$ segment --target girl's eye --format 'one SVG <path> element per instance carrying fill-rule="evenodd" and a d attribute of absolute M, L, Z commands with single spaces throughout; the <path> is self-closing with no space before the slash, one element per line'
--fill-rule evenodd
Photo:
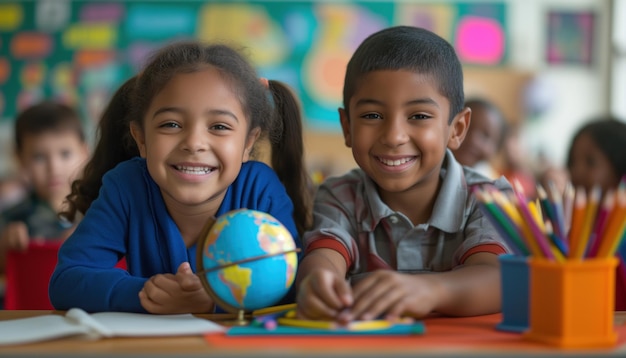
<path fill-rule="evenodd" d="M 380 119 L 383 117 L 376 113 L 368 113 L 361 116 L 361 117 L 365 119 Z"/>
<path fill-rule="evenodd" d="M 174 122 L 167 122 L 160 125 L 161 128 L 181 128 L 180 125 Z"/>

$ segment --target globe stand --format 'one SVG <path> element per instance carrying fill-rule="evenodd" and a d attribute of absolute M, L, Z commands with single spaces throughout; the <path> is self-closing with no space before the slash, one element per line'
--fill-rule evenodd
<path fill-rule="evenodd" d="M 245 315 L 244 317 L 245 311 L 243 310 L 238 310 L 237 314 L 237 318 L 235 322 L 234 321 L 234 325 L 241 326 L 245 326 L 249 324 L 249 320 L 245 319 Z"/>

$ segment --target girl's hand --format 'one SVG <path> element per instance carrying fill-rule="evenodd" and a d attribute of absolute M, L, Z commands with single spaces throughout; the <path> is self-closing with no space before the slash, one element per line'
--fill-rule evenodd
<path fill-rule="evenodd" d="M 193 313 L 206 313 L 212 311 L 214 304 L 208 294 L 204 289 L 200 280 L 191 270 L 189 263 L 185 262 L 179 266 L 176 275 L 168 274 L 159 274 L 152 277 L 145 283 L 143 289 L 139 292 L 139 296 L 141 304 L 148 312 L 160 314 Z"/>
<path fill-rule="evenodd" d="M 425 316 L 433 311 L 438 301 L 439 289 L 435 279 L 437 274 L 408 275 L 388 270 L 378 270 L 368 275 L 353 286 L 354 303 L 352 307 L 352 314 L 354 319 L 369 320 L 382 316 L 392 320 L 405 316 L 420 318 Z"/>
<path fill-rule="evenodd" d="M 352 294 L 351 289 L 347 281 L 330 270 L 323 269 L 319 269 L 312 272 L 302 280 L 299 286 L 297 299 L 298 317 L 306 319 L 318 319 L 335 320 L 345 323 L 349 322 L 351 319 L 348 309 L 352 304 Z"/>

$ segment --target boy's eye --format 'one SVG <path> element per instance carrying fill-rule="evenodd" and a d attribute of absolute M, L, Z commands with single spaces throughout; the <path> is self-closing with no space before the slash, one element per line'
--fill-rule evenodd
<path fill-rule="evenodd" d="M 411 116 L 410 119 L 421 120 L 429 119 L 430 117 L 430 116 L 423 114 L 415 114 Z"/>
<path fill-rule="evenodd" d="M 229 127 L 223 124 L 215 124 L 210 127 L 211 130 L 217 130 L 219 131 L 231 129 Z"/>
<path fill-rule="evenodd" d="M 72 157 L 72 153 L 71 150 L 62 150 L 60 154 L 63 159 L 67 159 Z"/>
<path fill-rule="evenodd" d="M 32 157 L 33 161 L 37 162 L 41 162 L 46 160 L 46 158 L 45 154 L 41 153 L 34 153 Z"/>

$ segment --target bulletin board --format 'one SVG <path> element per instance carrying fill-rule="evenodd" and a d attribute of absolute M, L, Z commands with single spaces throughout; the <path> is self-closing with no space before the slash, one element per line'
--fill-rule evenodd
<path fill-rule="evenodd" d="M 293 88 L 301 101 L 307 128 L 338 133 L 340 128 L 336 109 L 341 105 L 342 84 L 346 65 L 350 56 L 361 41 L 370 34 L 388 26 L 401 24 L 425 27 L 437 33 L 454 45 L 464 65 L 489 67 L 506 65 L 508 48 L 507 5 L 502 1 L 485 2 L 453 1 L 414 1 L 410 2 L 366 1 L 317 2 L 313 1 L 217 1 L 203 0 L 156 1 L 140 0 L 115 1 L 73 0 L 36 1 L 32 0 L 8 1 L 0 1 L 0 121 L 11 121 L 21 109 L 43 98 L 57 98 L 77 106 L 89 123 L 94 124 L 111 95 L 122 82 L 138 70 L 151 51 L 174 39 L 193 38 L 209 41 L 224 41 L 241 46 L 258 69 L 261 76 L 286 82 Z"/>

